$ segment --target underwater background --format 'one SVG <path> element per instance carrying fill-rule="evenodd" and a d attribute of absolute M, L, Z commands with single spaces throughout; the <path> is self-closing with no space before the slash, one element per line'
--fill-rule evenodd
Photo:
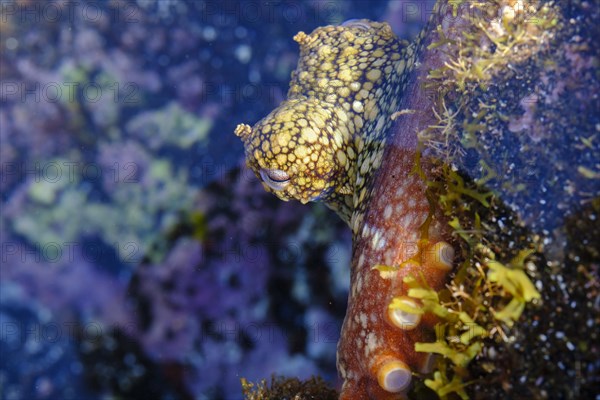
<path fill-rule="evenodd" d="M 232 131 L 242 121 L 257 121 L 284 99 L 290 75 L 299 54 L 292 37 L 299 32 L 357 17 L 389 21 L 397 35 L 408 38 L 417 33 L 431 11 L 431 1 L 411 10 L 394 1 L 111 1 L 0 1 L 0 77 L 2 81 L 0 105 L 1 216 L 0 321 L 0 399 L 89 399 L 102 398 L 241 399 L 240 377 L 254 382 L 275 373 L 306 378 L 316 374 L 335 384 L 335 349 L 345 309 L 350 265 L 350 234 L 342 222 L 321 204 L 308 207 L 282 202 L 265 192 L 252 173 L 243 168 L 243 147 Z"/>
<path fill-rule="evenodd" d="M 285 99 L 290 76 L 299 56 L 294 34 L 360 17 L 389 23 L 399 38 L 410 40 L 418 34 L 432 12 L 434 1 L 257 1 L 209 1 L 145 0 L 72 1 L 0 0 L 0 399 L 242 399 L 242 378 L 255 383 L 274 374 L 305 379 L 317 374 L 333 387 L 340 385 L 335 366 L 335 351 L 346 308 L 351 260 L 351 233 L 342 221 L 322 204 L 284 203 L 264 191 L 254 174 L 245 168 L 242 144 L 232 131 L 239 122 L 254 124 Z M 444 144 L 438 131 L 426 137 L 434 154 L 453 153 L 440 201 L 453 213 L 455 226 L 473 243 L 483 239 L 502 261 L 518 260 L 543 298 L 501 343 L 488 346 L 469 372 L 491 378 L 473 383 L 478 398 L 497 398 L 503 389 L 515 398 L 600 398 L 600 183 L 600 125 L 598 49 L 575 40 L 561 53 L 567 64 L 547 60 L 541 83 L 519 82 L 508 65 L 496 81 L 512 83 L 501 88 L 470 83 L 475 104 L 482 98 L 495 106 L 474 113 L 467 99 L 463 110 L 445 110 L 459 131 Z M 598 15 L 598 4 L 573 0 L 561 16 L 574 26 L 572 37 L 596 37 L 588 30 Z M 467 202 L 458 192 L 486 186 L 490 193 L 477 193 Z M 520 255 L 524 246 L 537 251 L 530 261 Z M 523 61 L 521 71 L 539 70 Z M 443 85 L 457 85 L 450 78 Z"/>

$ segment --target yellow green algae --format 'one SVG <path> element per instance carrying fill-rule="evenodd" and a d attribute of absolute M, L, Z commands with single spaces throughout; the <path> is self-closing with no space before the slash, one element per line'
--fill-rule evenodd
<path fill-rule="evenodd" d="M 139 106 L 138 91 L 123 92 L 132 96 L 119 99 L 113 89 L 118 82 L 106 70 L 91 79 L 91 73 L 83 66 L 66 65 L 60 69 L 61 80 L 70 84 L 63 87 L 65 95 L 59 99 L 65 107 L 76 111 L 68 121 L 81 148 L 71 149 L 64 157 L 30 159 L 32 178 L 23 199 L 23 211 L 6 219 L 8 225 L 40 250 L 55 243 L 72 243 L 94 231 L 109 246 L 115 246 L 119 260 L 129 264 L 134 263 L 160 240 L 162 234 L 170 230 L 185 211 L 191 209 L 199 189 L 188 184 L 192 179 L 187 168 L 178 167 L 172 160 L 195 146 L 206 146 L 212 123 L 209 118 L 198 117 L 177 103 L 171 102 L 160 108 L 135 114 L 122 128 L 117 126 L 118 114 L 129 107 Z M 91 104 L 74 88 L 92 81 L 109 95 L 99 99 L 105 111 L 102 121 L 88 121 L 84 116 L 90 114 L 82 111 Z M 97 163 L 85 161 L 90 148 L 99 155 Z M 102 126 L 106 134 L 94 134 L 95 125 Z M 153 254 L 152 259 L 159 260 L 165 252 Z M 152 153 L 160 150 L 160 157 L 153 157 Z M 0 221 L 4 223 L 6 215 L 0 215 Z"/>
<path fill-rule="evenodd" d="M 423 377 L 425 383 L 415 385 L 410 397 L 421 398 L 430 388 L 441 398 L 497 398 L 501 397 L 566 398 L 592 398 L 600 386 L 600 355 L 598 325 L 600 321 L 599 267 L 600 229 L 598 222 L 600 207 L 600 139 L 598 45 L 592 33 L 599 14 L 598 5 L 576 1 L 567 6 L 552 2 L 493 2 L 479 3 L 452 2 L 461 19 L 461 33 L 445 33 L 443 25 L 437 27 L 438 39 L 429 48 L 442 48 L 449 58 L 442 67 L 431 70 L 423 87 L 436 96 L 436 124 L 418 133 L 422 152 L 435 160 L 437 174 L 427 174 L 431 201 L 446 215 L 460 249 L 457 269 L 445 290 L 434 292 L 417 276 L 405 281 L 411 288 L 408 295 L 421 301 L 425 310 L 439 317 L 435 343 L 417 343 L 416 350 L 440 354 L 434 372 Z M 412 312 L 398 301 L 390 306 Z"/>

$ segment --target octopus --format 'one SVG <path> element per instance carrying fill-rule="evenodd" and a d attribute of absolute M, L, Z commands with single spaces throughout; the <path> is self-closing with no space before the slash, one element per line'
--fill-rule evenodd
<path fill-rule="evenodd" d="M 294 199 L 304 203 L 321 201 L 338 213 L 349 226 L 353 235 L 351 276 L 348 306 L 337 349 L 337 369 L 343 382 L 339 399 L 398 399 L 407 394 L 414 376 L 432 371 L 435 355 L 415 352 L 415 343 L 434 340 L 435 317 L 418 311 L 421 305 L 418 300 L 408 296 L 408 278 L 421 280 L 434 289 L 442 288 L 453 265 L 454 253 L 446 225 L 429 201 L 424 180 L 416 172 L 417 139 L 415 129 L 390 129 L 402 119 L 400 111 L 404 98 L 417 90 L 414 74 L 422 41 L 407 45 L 397 38 L 388 24 L 364 20 L 350 20 L 341 25 L 320 27 L 309 34 L 300 31 L 293 39 L 301 45 L 298 66 L 292 73 L 287 98 L 272 112 L 253 126 L 239 124 L 234 132 L 243 142 L 248 166 L 261 181 L 265 189 L 285 201 Z M 398 302 L 417 312 L 407 312 L 405 307 L 394 307 Z"/>

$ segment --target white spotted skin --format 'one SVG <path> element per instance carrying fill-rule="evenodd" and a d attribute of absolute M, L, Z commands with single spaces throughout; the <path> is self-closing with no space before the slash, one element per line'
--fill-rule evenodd
<path fill-rule="evenodd" d="M 403 282 L 403 277 L 424 275 L 433 287 L 442 286 L 447 272 L 425 262 L 423 254 L 428 247 L 443 240 L 446 233 L 438 219 L 434 219 L 428 232 L 428 241 L 423 240 L 422 227 L 429 215 L 429 206 L 425 194 L 425 184 L 417 177 L 400 180 L 393 192 L 401 189 L 402 197 L 376 198 L 369 199 L 371 206 L 358 221 L 362 221 L 357 225 L 353 245 L 353 263 L 351 273 L 351 294 L 338 348 L 338 370 L 353 371 L 352 378 L 346 376 L 340 399 L 377 399 L 398 398 L 380 387 L 376 377 L 383 360 L 394 359 L 406 364 L 414 371 L 420 371 L 429 359 L 426 354 L 414 352 L 414 343 L 434 340 L 433 327 L 435 320 L 431 318 L 423 318 L 415 329 L 403 330 L 394 325 L 387 315 L 387 308 L 393 298 L 406 294 L 407 290 Z M 397 153 L 394 157 L 403 159 L 390 174 L 406 177 L 409 172 L 402 168 L 414 161 L 414 152 Z M 374 269 L 375 265 L 397 266 L 399 270 L 383 273 Z M 383 179 L 382 174 L 374 181 L 375 186 Z M 360 323 L 349 323 L 357 317 Z"/>

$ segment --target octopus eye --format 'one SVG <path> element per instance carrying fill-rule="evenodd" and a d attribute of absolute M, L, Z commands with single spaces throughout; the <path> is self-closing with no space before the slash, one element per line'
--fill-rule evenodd
<path fill-rule="evenodd" d="M 371 29 L 371 27 L 368 23 L 363 20 L 359 19 L 349 19 L 342 23 L 341 26 L 343 26 L 351 28 L 358 28 L 367 31 Z"/>
<path fill-rule="evenodd" d="M 262 168 L 260 171 L 260 175 L 263 181 L 271 188 L 276 191 L 282 190 L 290 183 L 290 178 L 288 174 L 284 171 L 277 169 L 268 169 Z"/>

